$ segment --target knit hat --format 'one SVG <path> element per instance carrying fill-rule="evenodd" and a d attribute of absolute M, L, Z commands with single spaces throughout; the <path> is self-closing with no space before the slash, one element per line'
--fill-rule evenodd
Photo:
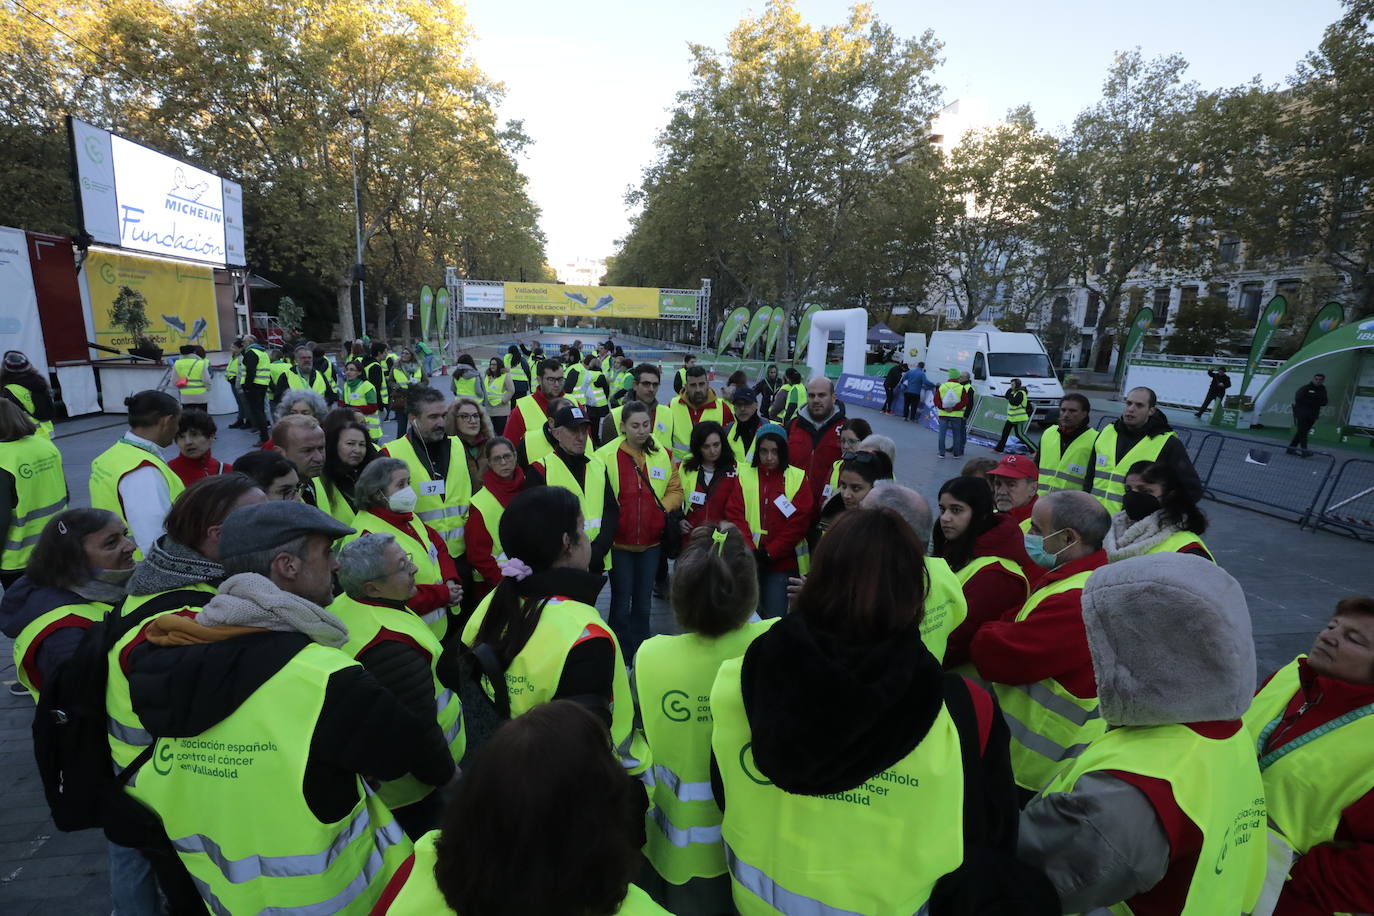
<path fill-rule="evenodd" d="M 3 360 L 5 370 L 10 372 L 21 373 L 32 370 L 32 365 L 26 355 L 20 351 L 16 350 L 10 350 L 5 352 Z"/>
<path fill-rule="evenodd" d="M 947 375 L 949 380 L 953 381 L 958 380 L 959 376 L 959 370 L 952 368 L 947 370 Z"/>

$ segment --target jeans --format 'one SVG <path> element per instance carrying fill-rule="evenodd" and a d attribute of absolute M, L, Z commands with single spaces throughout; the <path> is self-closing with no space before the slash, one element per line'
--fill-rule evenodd
<path fill-rule="evenodd" d="M 244 393 L 240 385 L 236 383 L 231 383 L 231 388 L 235 397 L 237 408 L 237 416 L 235 422 L 236 425 L 244 426 L 250 422 L 250 418 Z"/>
<path fill-rule="evenodd" d="M 159 893 L 158 884 L 150 863 L 139 850 L 110 843 L 108 847 L 108 860 L 113 916 L 161 916 L 165 912 Z"/>
<path fill-rule="evenodd" d="M 904 392 L 904 419 L 909 420 L 914 420 L 918 418 L 922 397 L 922 392 Z"/>
<path fill-rule="evenodd" d="M 946 431 L 953 433 L 951 447 L 955 457 L 963 457 L 963 442 L 965 421 L 962 416 L 940 416 L 938 422 L 939 454 L 942 458 L 946 453 L 945 447 Z"/>
<path fill-rule="evenodd" d="M 782 572 L 760 572 L 760 603 L 758 613 L 761 618 L 775 618 L 783 616 L 788 611 L 787 588 L 789 578 L 799 576 L 799 572 L 791 571 Z"/>
<path fill-rule="evenodd" d="M 609 574 L 611 592 L 608 623 L 619 641 L 626 663 L 631 663 L 639 646 L 650 634 L 650 615 L 654 580 L 661 551 L 660 546 L 656 545 L 644 551 L 633 551 L 612 547 L 612 568 Z"/>
<path fill-rule="evenodd" d="M 957 439 L 956 454 L 962 456 L 964 453 L 967 439 L 969 423 L 969 417 L 967 414 L 963 417 L 963 421 L 956 431 Z"/>
<path fill-rule="evenodd" d="M 269 423 L 266 411 L 265 400 L 267 389 L 263 386 L 244 386 L 243 395 L 248 407 L 250 425 L 258 430 L 260 440 L 267 441 Z"/>

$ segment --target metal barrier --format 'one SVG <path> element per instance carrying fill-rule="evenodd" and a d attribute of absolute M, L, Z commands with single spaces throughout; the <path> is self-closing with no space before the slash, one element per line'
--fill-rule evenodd
<path fill-rule="evenodd" d="M 1218 501 L 1307 525 L 1330 480 L 1336 461 L 1332 454 L 1313 451 L 1307 459 L 1288 453 L 1281 443 L 1213 433 L 1202 443 L 1199 454 L 1204 458 L 1210 455 L 1210 462 L 1195 465 L 1207 496 Z"/>
<path fill-rule="evenodd" d="M 1314 519 L 1313 528 L 1333 528 L 1339 533 L 1365 540 L 1374 540 L 1374 460 L 1360 459 L 1348 459 L 1341 466 L 1321 510 Z"/>

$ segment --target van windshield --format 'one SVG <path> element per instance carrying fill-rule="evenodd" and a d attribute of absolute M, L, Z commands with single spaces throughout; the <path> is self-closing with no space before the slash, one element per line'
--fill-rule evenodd
<path fill-rule="evenodd" d="M 1047 356 L 1042 353 L 989 353 L 989 374 L 995 377 L 1042 378 L 1054 378 L 1054 373 Z"/>

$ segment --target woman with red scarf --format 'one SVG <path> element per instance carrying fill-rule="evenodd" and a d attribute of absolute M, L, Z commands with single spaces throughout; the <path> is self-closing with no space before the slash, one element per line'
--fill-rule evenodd
<path fill-rule="evenodd" d="M 479 600 L 495 587 L 502 577 L 499 565 L 506 558 L 501 547 L 499 532 L 500 521 L 505 509 L 516 494 L 527 488 L 524 472 L 518 465 L 515 447 L 508 438 L 493 435 L 482 446 L 481 463 L 486 467 L 481 476 L 482 487 L 473 494 L 465 530 L 465 549 L 467 558 L 474 571 L 475 600 Z"/>

